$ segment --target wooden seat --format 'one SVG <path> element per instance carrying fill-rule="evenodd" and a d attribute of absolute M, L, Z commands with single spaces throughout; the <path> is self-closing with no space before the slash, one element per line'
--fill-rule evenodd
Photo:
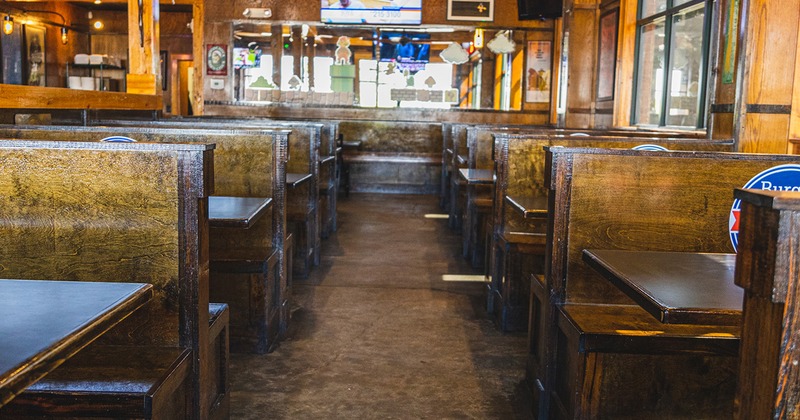
<path fill-rule="evenodd" d="M 210 300 L 228 302 L 231 306 L 230 339 L 230 348 L 232 352 L 252 352 L 262 354 L 273 350 L 278 341 L 280 320 L 280 268 L 278 264 L 278 254 L 274 248 L 263 249 L 245 248 L 213 252 L 210 256 Z"/>
<path fill-rule="evenodd" d="M 639 306 L 614 305 L 566 304 L 558 307 L 558 379 L 551 399 L 551 417 L 564 419 L 624 416 L 640 418 L 663 418 L 664 413 L 672 413 L 671 418 L 731 418 L 736 380 L 730 372 L 736 369 L 740 329 L 736 327 L 670 325 L 659 322 Z M 694 357 L 695 363 L 685 364 L 686 355 Z M 696 358 L 700 354 L 708 354 L 716 357 Z M 640 375 L 646 375 L 648 380 L 635 380 Z M 659 399 L 654 406 L 653 398 Z"/>
<path fill-rule="evenodd" d="M 12 419 L 67 417 L 74 418 L 181 419 L 189 417 L 190 395 L 191 350 L 173 347 L 92 345 L 83 350 L 54 371 L 19 395 L 9 404 L 0 408 L 0 417 Z"/>

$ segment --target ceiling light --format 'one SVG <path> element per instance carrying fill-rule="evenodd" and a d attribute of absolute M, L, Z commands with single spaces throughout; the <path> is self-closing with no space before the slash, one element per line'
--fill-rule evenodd
<path fill-rule="evenodd" d="M 104 27 L 104 25 L 102 21 L 98 20 L 96 21 L 95 21 L 93 25 L 94 29 L 99 30 L 103 29 Z"/>

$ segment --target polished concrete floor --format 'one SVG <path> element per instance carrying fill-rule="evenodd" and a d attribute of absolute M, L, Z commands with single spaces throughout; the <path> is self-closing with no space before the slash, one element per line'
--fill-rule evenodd
<path fill-rule="evenodd" d="M 289 335 L 270 355 L 231 355 L 232 419 L 528 419 L 529 415 L 523 379 L 526 347 L 524 334 L 504 334 L 497 331 L 484 312 L 484 283 L 473 281 L 443 281 L 443 274 L 478 275 L 460 256 L 460 237 L 448 230 L 446 219 L 425 216 L 440 213 L 435 196 L 371 195 L 353 194 L 339 201 L 339 231 L 323 242 L 321 263 L 307 280 L 295 280 L 293 312 Z"/>

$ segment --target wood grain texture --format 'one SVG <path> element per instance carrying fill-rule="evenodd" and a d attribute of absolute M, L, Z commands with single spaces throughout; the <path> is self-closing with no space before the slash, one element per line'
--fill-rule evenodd
<path fill-rule="evenodd" d="M 797 209 L 799 202 L 797 194 L 764 194 L 754 191 L 737 191 L 736 196 L 742 200 L 741 227 L 740 231 L 741 247 L 737 261 L 736 283 L 745 289 L 745 305 L 742 338 L 741 360 L 739 366 L 738 404 L 735 419 L 761 418 L 782 418 L 792 419 L 800 417 L 799 376 L 796 332 L 800 321 L 797 310 L 798 276 L 797 248 L 800 235 L 800 213 Z"/>
<path fill-rule="evenodd" d="M 110 92 L 88 91 L 81 91 L 72 89 L 60 88 L 7 85 L 1 85 L 0 90 L 0 108 L 18 109 L 23 108 L 67 109 L 100 109 L 123 110 L 160 110 L 162 105 L 161 97 L 153 95 L 142 95 Z"/>

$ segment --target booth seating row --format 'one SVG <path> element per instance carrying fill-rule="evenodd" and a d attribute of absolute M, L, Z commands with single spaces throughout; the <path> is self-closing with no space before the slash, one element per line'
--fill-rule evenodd
<path fill-rule="evenodd" d="M 291 279 L 292 235 L 286 233 L 287 166 L 290 134 L 301 129 L 288 130 L 281 128 L 254 127 L 244 130 L 218 122 L 217 129 L 159 128 L 135 126 L 139 122 L 130 122 L 131 126 L 103 127 L 61 127 L 49 126 L 4 128 L 0 134 L 7 138 L 54 138 L 60 142 L 87 141 L 95 145 L 99 139 L 111 136 L 137 138 L 139 146 L 149 142 L 213 144 L 217 147 L 214 159 L 207 162 L 204 167 L 214 181 L 216 195 L 210 198 L 211 208 L 204 212 L 209 222 L 206 258 L 210 258 L 204 270 L 211 272 L 208 291 L 212 299 L 230 303 L 230 315 L 226 306 L 222 306 L 225 320 L 230 316 L 231 347 L 234 351 L 265 352 L 271 350 L 288 327 Z M 228 220 L 229 208 L 214 208 L 244 201 L 261 203 L 251 220 Z M 223 363 L 201 363 L 223 377 L 227 376 L 227 360 Z M 213 349 L 228 351 L 227 340 L 223 345 L 216 342 Z M 207 418 L 205 411 L 201 410 L 199 418 Z M 227 387 L 215 386 L 221 390 L 227 393 Z M 213 381 L 202 381 L 209 386 L 213 386 Z M 19 398 L 15 404 L 21 404 L 25 399 Z M 303 150 L 302 146 L 296 146 L 294 150 Z"/>
<path fill-rule="evenodd" d="M 751 359 L 748 372 L 739 371 L 739 340 L 742 335 L 742 293 L 732 283 L 734 258 L 730 232 L 734 191 L 765 170 L 786 164 L 798 164 L 800 157 L 789 155 L 758 155 L 718 152 L 658 151 L 588 148 L 546 147 L 546 182 L 548 201 L 544 274 L 531 274 L 528 373 L 538 418 L 575 419 L 606 418 L 731 418 L 734 414 L 736 387 L 763 367 Z"/>
<path fill-rule="evenodd" d="M 148 303 L 0 409 L 1 418 L 165 418 L 218 419 L 229 417 L 230 391 L 228 385 L 228 305 L 210 303 L 208 288 L 208 197 L 213 191 L 213 145 L 197 144 L 102 143 L 95 141 L 75 141 L 1 140 L 0 145 L 0 221 L 0 255 L 3 277 L 30 280 L 74 280 L 92 282 L 131 282 L 152 284 L 153 296 Z"/>

